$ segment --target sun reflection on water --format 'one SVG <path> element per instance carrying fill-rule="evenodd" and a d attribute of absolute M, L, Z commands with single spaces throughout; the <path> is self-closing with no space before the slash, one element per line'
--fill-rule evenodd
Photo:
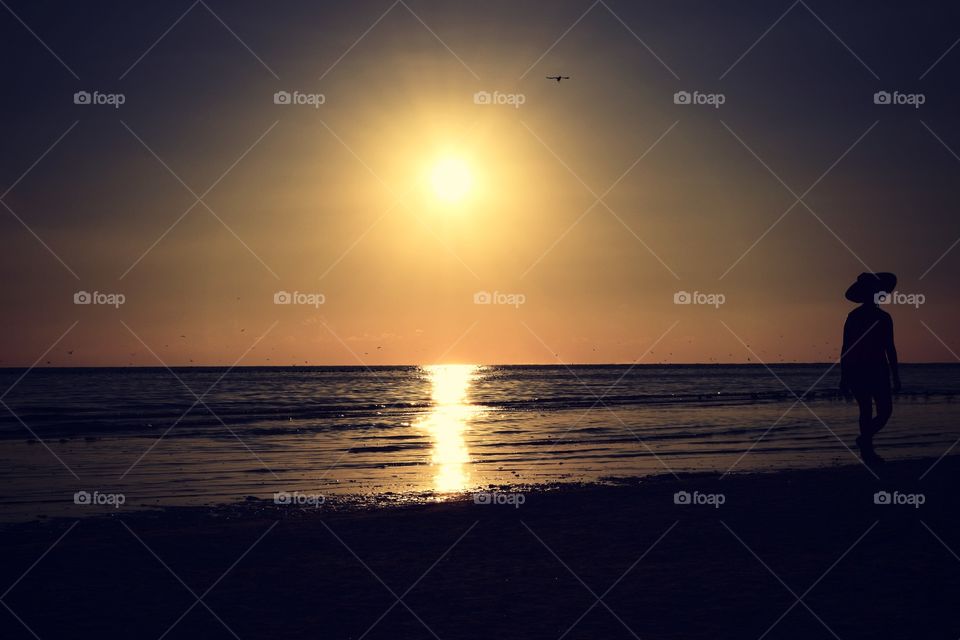
<path fill-rule="evenodd" d="M 417 426 L 430 434 L 433 442 L 431 461 L 434 470 L 433 487 L 437 492 L 455 492 L 465 490 L 469 485 L 469 474 L 465 468 L 470 459 L 464 436 L 470 418 L 478 411 L 467 402 L 467 394 L 478 369 L 477 365 L 434 365 L 424 367 L 432 386 L 431 394 L 433 405 L 429 414 L 419 421 Z"/>

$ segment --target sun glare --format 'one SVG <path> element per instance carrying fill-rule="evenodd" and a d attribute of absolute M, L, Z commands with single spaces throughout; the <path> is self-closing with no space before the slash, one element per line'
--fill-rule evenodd
<path fill-rule="evenodd" d="M 430 171 L 430 184 L 436 198 L 446 203 L 456 203 L 462 201 L 469 193 L 473 185 L 473 177 L 470 168 L 464 160 L 454 156 L 450 156 L 438 160 Z"/>
<path fill-rule="evenodd" d="M 431 462 L 433 469 L 435 490 L 441 493 L 463 491 L 469 485 L 469 475 L 466 468 L 469 462 L 469 455 L 464 435 L 471 418 L 477 409 L 469 404 L 467 396 L 478 367 L 471 365 L 435 365 L 424 367 L 431 383 L 433 406 L 429 415 L 420 421 L 418 426 L 429 432 L 432 440 Z"/>

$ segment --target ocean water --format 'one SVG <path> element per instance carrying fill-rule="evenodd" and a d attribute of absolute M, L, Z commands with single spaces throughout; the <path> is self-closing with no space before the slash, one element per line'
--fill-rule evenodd
<path fill-rule="evenodd" d="M 97 505 L 74 505 L 76 491 L 124 494 L 124 508 L 221 503 L 286 492 L 314 496 L 352 496 L 422 500 L 491 486 L 609 481 L 618 478 L 700 471 L 739 472 L 857 463 L 852 444 L 857 432 L 855 406 L 836 396 L 839 371 L 830 364 L 791 365 L 554 366 L 324 367 L 262 368 L 4 369 L 0 375 L 6 409 L 0 417 L 0 518 L 15 519 L 73 511 L 93 512 Z M 897 397 L 893 420 L 877 439 L 878 451 L 887 458 L 937 457 L 949 451 L 960 436 L 960 365 L 902 365 L 904 392 Z"/>

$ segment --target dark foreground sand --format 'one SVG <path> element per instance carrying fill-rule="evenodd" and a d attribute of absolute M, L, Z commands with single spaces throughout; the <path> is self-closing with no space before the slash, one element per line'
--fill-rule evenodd
<path fill-rule="evenodd" d="M 960 457 L 944 459 L 920 482 L 932 460 L 889 464 L 879 482 L 860 466 L 760 475 L 666 477 L 618 486 L 571 487 L 527 493 L 523 506 L 477 505 L 471 501 L 358 510 L 276 508 L 257 503 L 215 509 L 174 509 L 159 513 L 125 513 L 82 520 L 21 579 L 16 582 L 72 524 L 73 520 L 4 527 L 2 575 L 3 602 L 41 638 L 232 638 L 440 638 L 686 638 L 958 638 L 960 630 L 960 494 Z M 674 505 L 675 491 L 724 494 L 723 506 Z M 874 505 L 874 492 L 923 493 L 924 505 Z M 0 607 L 0 639 L 35 637 L 6 609 Z"/>

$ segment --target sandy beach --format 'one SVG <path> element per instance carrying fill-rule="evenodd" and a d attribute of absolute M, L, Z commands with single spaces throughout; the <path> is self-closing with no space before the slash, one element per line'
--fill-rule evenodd
<path fill-rule="evenodd" d="M 889 463 L 878 481 L 859 465 L 764 474 L 663 476 L 613 485 L 583 485 L 525 491 L 520 487 L 492 488 L 491 498 L 466 496 L 443 503 L 381 506 L 334 503 L 296 508 L 259 501 L 215 508 L 182 508 L 5 526 L 0 534 L 9 562 L 4 563 L 2 583 L 13 586 L 3 600 L 39 637 L 308 638 L 659 638 L 850 638 L 911 637 L 919 620 L 930 638 L 960 634 L 953 595 L 960 586 L 960 526 L 956 516 L 960 501 L 955 486 L 960 459 L 949 456 L 932 467 L 934 459 Z M 26 628 L 7 616 L 4 638 L 31 638 Z"/>

